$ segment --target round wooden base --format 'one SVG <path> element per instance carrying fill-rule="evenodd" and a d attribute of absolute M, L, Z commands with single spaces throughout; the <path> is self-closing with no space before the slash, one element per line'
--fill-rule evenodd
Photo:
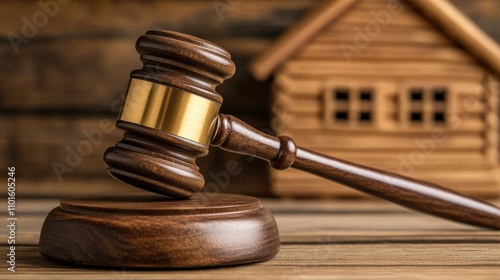
<path fill-rule="evenodd" d="M 239 195 L 225 194 L 195 194 L 191 199 L 179 200 L 151 193 L 138 192 L 120 194 L 83 197 L 62 200 L 59 206 L 49 213 L 42 228 L 39 245 L 41 254 L 56 261 L 85 265 L 117 267 L 152 268 L 171 268 L 217 266 L 240 264 L 259 261 L 271 258 L 278 252 L 280 243 L 278 229 L 272 214 L 260 205 L 260 201 L 256 198 Z"/>

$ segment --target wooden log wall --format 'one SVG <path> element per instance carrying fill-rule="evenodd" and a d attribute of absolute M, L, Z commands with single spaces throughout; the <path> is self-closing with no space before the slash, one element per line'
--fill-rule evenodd
<path fill-rule="evenodd" d="M 102 158 L 103 151 L 120 139 L 120 133 L 110 125 L 114 120 L 126 87 L 130 71 L 141 66 L 134 49 L 135 39 L 149 29 L 170 29 L 202 37 L 224 46 L 231 52 L 238 67 L 236 76 L 218 88 L 225 99 L 222 112 L 236 115 L 260 129 L 270 129 L 269 119 L 271 82 L 259 83 L 252 78 L 246 67 L 251 58 L 260 53 L 290 25 L 297 21 L 317 0 L 252 0 L 230 1 L 225 0 L 123 1 L 44 0 L 38 1 L 11 0 L 0 2 L 0 138 L 0 166 L 16 166 L 18 181 L 18 194 L 24 196 L 47 196 L 58 197 L 80 193 L 92 193 L 113 190 L 130 190 L 125 186 L 117 183 L 106 174 Z M 268 194 L 268 177 L 266 163 L 212 149 L 209 156 L 199 161 L 208 182 L 215 183 L 219 190 L 252 194 Z M 499 42 L 500 36 L 498 13 L 500 2 L 495 0 L 453 0 L 453 2 Z M 241 165 L 241 173 L 226 180 L 223 174 L 227 163 L 235 159 Z M 61 181 L 54 171 L 54 166 L 59 170 Z"/>

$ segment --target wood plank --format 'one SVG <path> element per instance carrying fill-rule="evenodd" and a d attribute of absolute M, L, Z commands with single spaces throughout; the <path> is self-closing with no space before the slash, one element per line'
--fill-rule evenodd
<path fill-rule="evenodd" d="M 412 213 L 422 218 L 425 217 L 430 220 L 420 223 L 416 223 L 420 227 L 422 226 L 427 227 L 436 222 L 441 220 L 424 215 L 418 213 L 408 209 L 387 201 L 379 199 L 375 200 L 361 199 L 324 199 L 320 198 L 310 199 L 302 199 L 286 198 L 282 199 L 268 198 L 262 198 L 261 201 L 265 207 L 272 211 L 278 218 L 280 214 L 298 215 L 315 214 L 323 215 L 328 214 L 338 215 L 343 214 L 349 215 L 356 214 L 385 215 L 402 214 L 408 214 Z M 392 223 L 401 224 L 398 220 L 389 219 L 382 222 L 381 226 Z M 491 199 L 487 202 L 494 205 L 500 205 L 500 199 Z M 413 223 L 412 219 L 403 218 L 402 224 Z M 282 226 L 290 226 L 293 228 L 298 224 L 294 223 L 289 223 Z M 450 222 L 446 224 L 457 226 L 457 223 Z M 342 228 L 342 224 L 336 224 L 336 228 Z M 359 221 L 358 225 L 362 227 L 364 223 Z M 442 230 L 447 231 L 452 230 L 448 228 Z M 441 222 L 438 227 L 444 226 Z M 358 220 L 350 220 L 355 223 Z M 308 227 L 304 225 L 304 228 Z M 470 230 L 468 233 L 472 233 Z"/>
<path fill-rule="evenodd" d="M 456 63 L 460 62 L 465 63 L 476 63 L 472 57 L 463 51 L 457 48 L 439 47 L 432 46 L 428 47 L 417 46 L 409 42 L 406 44 L 396 44 L 378 43 L 372 42 L 366 47 L 350 56 L 350 61 L 407 61 L 411 62 L 413 61 L 450 62 Z M 346 60 L 346 53 L 344 44 L 337 44 L 336 43 L 322 43 L 310 44 L 299 52 L 294 57 L 301 59 L 319 59 L 323 58 L 341 60 Z"/>
<path fill-rule="evenodd" d="M 378 149 L 416 149 L 415 137 L 411 136 L 407 137 L 406 135 L 399 137 L 398 135 L 392 136 L 364 136 L 353 141 L 352 137 L 340 135 L 336 136 L 327 134 L 322 134 L 321 137 L 308 137 L 311 135 L 294 135 L 294 139 L 298 145 L 306 145 L 311 148 L 322 148 L 333 147 L 341 149 L 342 148 L 347 148 L 372 149 L 375 147 Z M 436 144 L 436 149 L 441 149 L 445 150 L 450 149 L 481 149 L 484 145 L 484 138 L 481 136 L 474 136 L 454 135 L 447 138 L 444 144 Z"/>
<path fill-rule="evenodd" d="M 363 129 L 363 127 L 358 127 L 354 129 L 350 129 L 346 127 L 328 125 L 322 120 L 316 117 L 303 117 L 297 118 L 292 117 L 279 119 L 283 126 L 294 130 L 304 130 L 304 132 L 312 130 L 325 130 L 329 129 L 340 132 L 345 131 L 373 131 L 373 129 L 369 128 Z M 479 119 L 474 119 L 464 118 L 461 122 L 457 123 L 456 130 L 465 131 L 471 131 L 484 130 L 485 128 L 485 122 Z M 427 133 L 429 136 L 429 130 L 422 129 L 422 133 Z M 395 131 L 391 129 L 390 131 Z"/>
<path fill-rule="evenodd" d="M 118 112 L 120 103 L 127 89 L 130 71 L 142 67 L 139 57 L 134 48 L 136 37 L 120 37 L 116 38 L 100 37 L 98 38 L 70 38 L 52 41 L 48 40 L 33 41 L 29 44 L 17 55 L 12 55 L 10 45 L 0 45 L 0 57 L 5 58 L 0 66 L 0 73 L 9 73 L 0 76 L 0 91 L 13 94 L 5 94 L 0 96 L 0 109 L 12 111 L 33 111 L 50 112 L 57 110 L 67 114 L 84 114 L 88 113 L 113 114 Z M 224 108 L 228 112 L 249 113 L 260 114 L 268 104 L 268 98 L 255 98 L 254 93 L 258 92 L 264 95 L 270 85 L 263 83 L 248 83 L 247 78 L 230 80 L 220 87 L 219 92 L 225 96 Z M 241 42 L 237 40 L 225 40 L 231 50 L 240 50 L 239 46 L 243 43 L 249 47 L 233 54 L 238 64 L 243 65 L 248 58 L 248 53 L 257 51 L 248 40 Z M 238 70 L 238 75 L 250 76 L 248 71 L 244 67 Z M 257 49 L 261 46 L 262 42 L 257 40 Z M 23 90 L 19 90 L 18 84 L 23 84 Z"/>
<path fill-rule="evenodd" d="M 119 110 L 116 107 L 125 93 L 128 83 L 130 70 L 140 68 L 140 62 L 134 49 L 134 39 L 99 38 L 101 39 L 71 39 L 52 42 L 41 41 L 28 44 L 24 50 L 15 56 L 11 55 L 10 46 L 0 44 L 0 56 L 5 57 L 4 62 L 0 66 L 0 72 L 9 73 L 9 75 L 0 75 L 0 90 L 3 92 L 16 93 L 3 95 L 1 99 L 1 107 L 13 109 L 18 108 L 30 109 L 45 108 L 70 108 L 92 112 L 103 112 L 110 113 Z M 19 84 L 23 84 L 23 90 L 19 90 Z M 80 47 L 86 45 L 90 47 Z"/>
<path fill-rule="evenodd" d="M 315 77 L 315 78 L 336 76 L 338 78 L 356 75 L 360 77 L 400 77 L 405 78 L 409 76 L 422 77 L 427 76 L 432 78 L 443 77 L 448 77 L 472 79 L 482 76 L 484 72 L 481 67 L 458 64 L 448 64 L 425 62 L 418 63 L 414 62 L 403 63 L 395 62 L 379 62 L 375 63 L 365 62 L 354 62 L 350 63 L 345 61 L 326 60 L 318 61 L 297 60 L 293 61 L 289 61 L 283 68 L 284 73 L 296 77 Z"/>
<path fill-rule="evenodd" d="M 466 166 L 451 166 L 449 169 L 448 166 L 441 166 L 441 168 L 429 168 L 424 165 L 413 165 L 412 167 L 409 163 L 407 168 L 398 168 L 400 165 L 386 165 L 381 162 L 373 167 L 378 169 L 396 173 L 401 175 L 413 177 L 424 180 L 445 182 L 474 182 L 478 185 L 484 182 L 492 182 L 499 181 L 500 177 L 496 174 L 500 171 L 497 166 L 469 168 Z M 306 174 L 302 172 L 295 171 L 287 171 L 285 172 L 273 172 L 272 177 L 273 179 L 282 180 L 283 184 L 286 182 L 304 186 L 313 185 L 314 175 Z"/>
<path fill-rule="evenodd" d="M 65 5 L 60 5 L 60 10 L 49 21 L 46 27 L 40 28 L 36 38 L 74 37 L 75 35 L 83 37 L 106 36 L 128 36 L 137 37 L 146 30 L 153 28 L 169 28 L 196 35 L 231 34 L 247 35 L 259 33 L 263 34 L 262 30 L 248 29 L 234 29 L 228 28 L 235 25 L 247 25 L 254 26 L 258 24 L 263 24 L 273 31 L 282 30 L 286 24 L 290 22 L 290 16 L 302 12 L 314 4 L 314 0 L 298 0 L 290 2 L 279 0 L 269 1 L 251 0 L 239 2 L 232 2 L 233 5 L 224 6 L 222 2 L 216 10 L 213 3 L 202 0 L 176 1 L 166 1 L 156 0 L 143 3 L 128 0 L 117 3 L 94 1 L 90 5 L 88 1 L 74 0 Z M 9 32 L 21 33 L 23 16 L 31 20 L 34 15 L 43 9 L 35 2 L 23 0 L 19 1 L 1 1 L 0 6 L 0 16 L 4 19 L 4 23 L 0 28 L 0 33 L 4 39 Z M 211 32 L 207 32 L 206 27 L 210 27 Z M 185 15 L 191 15 L 188 21 Z M 79 34 L 75 34 L 74 30 L 79 30 Z"/>
<path fill-rule="evenodd" d="M 55 181 L 58 181 L 57 173 L 61 174 L 61 179 L 90 176 L 107 177 L 102 157 L 105 150 L 122 138 L 122 133 L 116 129 L 114 125 L 115 119 L 105 116 L 97 116 L 85 118 L 62 118 L 53 115 L 40 118 L 36 116 L 0 117 L 0 122 L 9 122 L 14 129 L 6 132 L 1 138 L 11 140 L 12 153 L 16 155 L 11 164 L 15 164 L 18 169 L 18 174 L 24 178 L 51 178 Z"/>
<path fill-rule="evenodd" d="M 279 254 L 270 261 L 234 267 L 226 267 L 214 269 L 178 270 L 138 270 L 140 271 L 114 268 L 91 268 L 66 265 L 48 261 L 39 254 L 36 246 L 20 246 L 18 250 L 20 262 L 18 273 L 13 274 L 5 270 L 0 273 L 16 279 L 31 279 L 36 275 L 37 279 L 54 279 L 54 276 L 66 279 L 153 279 L 236 279 L 300 279 L 343 279 L 350 278 L 395 279 L 417 278 L 424 279 L 450 279 L 470 275 L 470 279 L 497 279 L 500 275 L 498 268 L 498 246 L 490 243 L 486 244 L 435 244 L 431 246 L 424 244 L 389 244 L 383 245 L 358 244 L 324 245 L 319 244 L 307 245 L 283 245 Z M 2 247 L 2 252 L 7 248 Z"/>
<path fill-rule="evenodd" d="M 23 221 L 23 227 L 18 228 L 19 240 L 23 239 L 22 244 L 16 244 L 16 275 L 3 269 L 0 274 L 15 279 L 32 279 L 36 273 L 37 279 L 69 278 L 74 279 L 191 279 L 195 278 L 214 279 L 254 278 L 265 279 L 288 278 L 312 278 L 331 279 L 332 275 L 341 279 L 356 277 L 369 277 L 374 279 L 401 278 L 437 278 L 450 277 L 454 278 L 470 273 L 482 279 L 494 279 L 500 277 L 500 249 L 499 236 L 492 231 L 477 229 L 410 211 L 387 202 L 374 200 L 352 200 L 348 201 L 328 200 L 286 200 L 264 199 L 262 204 L 273 212 L 279 227 L 282 244 L 280 253 L 271 260 L 254 264 L 213 269 L 177 270 L 142 270 L 138 271 L 125 269 L 80 267 L 49 261 L 38 253 L 37 235 L 46 212 L 56 204 L 55 200 L 36 200 L 19 199 L 19 221 Z M 8 252 L 7 247 L 3 242 L 0 250 Z M 500 201 L 491 201 L 496 205 Z"/>
<path fill-rule="evenodd" d="M 436 46 L 453 46 L 454 44 L 452 41 L 433 29 L 419 28 L 396 28 L 389 26 L 387 26 L 376 36 L 371 37 L 371 43 L 398 44 L 405 44 L 410 43 L 415 45 Z M 344 42 L 349 43 L 354 41 L 356 34 L 354 29 L 346 30 L 334 25 L 317 36 L 311 43 L 339 43 Z"/>
<path fill-rule="evenodd" d="M 73 196 L 98 194 L 111 192 L 132 191 L 137 191 L 136 188 L 124 183 L 118 181 L 106 174 L 108 177 L 101 177 L 93 176 L 86 179 L 78 178 L 67 178 L 62 182 L 60 182 L 56 179 L 40 179 L 32 178 L 24 179 L 17 184 L 19 188 L 17 189 L 16 194 L 23 197 L 30 198 L 63 198 Z"/>
<path fill-rule="evenodd" d="M 483 157 L 481 160 L 473 161 L 459 161 L 455 158 L 440 158 L 438 159 L 434 158 L 432 153 L 426 154 L 417 150 L 413 151 L 403 152 L 393 157 L 382 156 L 377 159 L 375 158 L 363 158 L 361 152 L 355 157 L 338 157 L 336 158 L 362 165 L 375 167 L 379 169 L 396 171 L 400 170 L 416 169 L 423 173 L 434 174 L 439 177 L 445 177 L 450 173 L 463 171 L 472 175 L 478 172 L 495 169 L 498 170 L 498 164 L 487 162 L 487 158 Z M 418 158 L 418 161 L 412 161 L 411 158 Z M 284 175 L 285 178 L 291 175 L 285 175 Z M 365 152 L 364 154 L 369 154 Z M 288 174 L 288 172 L 283 173 Z"/>
<path fill-rule="evenodd" d="M 386 9 L 389 2 L 386 0 L 367 0 L 369 1 L 364 0 L 360 0 L 356 5 L 355 7 L 358 9 Z"/>
<path fill-rule="evenodd" d="M 272 193 L 279 197 L 312 198 L 340 198 L 344 199 L 361 198 L 365 198 L 369 197 L 368 195 L 347 187 L 340 184 L 330 182 L 320 178 L 309 178 L 304 180 L 272 180 Z M 476 197 L 495 198 L 499 196 L 499 180 L 485 178 L 481 178 L 470 181 L 451 181 L 447 178 L 440 180 L 436 179 L 430 180 L 427 178 L 418 178 L 416 179 L 426 180 L 459 192 Z"/>
<path fill-rule="evenodd" d="M 382 12 L 390 15 L 387 25 L 410 27 L 429 27 L 433 24 L 408 5 L 402 2 L 401 1 L 398 11 L 388 9 L 390 2 L 386 2 L 385 7 L 383 5 L 381 10 L 373 7 L 364 7 L 362 1 L 347 13 L 338 19 L 338 24 L 348 24 L 357 25 L 362 28 L 369 24 L 379 24 L 376 17 L 372 14 Z"/>
<path fill-rule="evenodd" d="M 412 140 L 417 148 L 419 143 L 424 142 L 433 141 L 436 147 L 444 146 L 449 139 L 464 137 L 479 138 L 484 139 L 484 132 L 480 130 L 474 131 L 468 131 L 456 130 L 440 126 L 441 130 L 437 132 L 433 132 L 432 130 L 418 130 L 418 129 L 406 131 L 382 131 L 375 128 L 362 130 L 362 129 L 357 130 L 355 129 L 342 131 L 342 133 L 332 129 L 315 130 L 309 129 L 304 130 L 298 129 L 288 129 L 282 130 L 288 135 L 290 135 L 298 139 L 310 136 L 313 138 L 333 138 L 338 137 L 339 142 L 344 140 L 342 139 L 355 139 L 355 141 L 367 141 L 371 140 L 376 141 L 387 141 L 391 142 Z M 376 146 L 376 142 L 374 142 L 374 146 Z"/>
<path fill-rule="evenodd" d="M 409 155 L 416 150 L 424 153 L 424 149 L 412 149 L 405 151 L 379 151 L 375 150 L 369 153 L 365 153 L 356 151 L 336 151 L 327 148 L 325 149 L 317 149 L 316 152 L 324 154 L 341 159 L 351 160 L 349 161 L 359 162 L 363 161 L 373 163 L 382 162 L 395 164 L 401 162 L 401 158 Z M 448 163 L 459 163 L 465 165 L 469 165 L 492 166 L 485 158 L 484 154 L 480 151 L 464 151 L 459 153 L 440 150 L 442 149 L 436 149 L 426 154 L 425 165 L 432 165 L 445 162 Z"/>

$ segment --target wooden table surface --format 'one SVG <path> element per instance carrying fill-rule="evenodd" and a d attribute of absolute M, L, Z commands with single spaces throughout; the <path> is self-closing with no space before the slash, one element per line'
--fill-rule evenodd
<path fill-rule="evenodd" d="M 441 279 L 500 279 L 500 233 L 466 226 L 411 212 L 386 202 L 371 200 L 340 201 L 336 200 L 284 200 L 264 199 L 262 204 L 273 212 L 279 226 L 282 244 L 280 254 L 268 261 L 247 265 L 217 268 L 185 270 L 134 270 L 115 268 L 93 268 L 64 265 L 47 260 L 39 254 L 37 244 L 41 226 L 48 211 L 59 204 L 57 200 L 19 199 L 17 203 L 16 262 L 16 273 L 8 272 L 6 263 L 7 241 L 6 235 L 0 240 L 2 259 L 1 279 L 206 279 L 344 279 L 348 278 L 391 279 L 413 279 L 418 278 Z M 3 208 L 2 217 L 6 214 Z"/>

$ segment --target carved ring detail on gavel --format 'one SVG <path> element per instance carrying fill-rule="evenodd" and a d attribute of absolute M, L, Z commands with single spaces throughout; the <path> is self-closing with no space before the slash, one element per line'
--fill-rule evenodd
<path fill-rule="evenodd" d="M 174 32 L 154 30 L 149 31 L 138 39 L 136 47 L 144 64 L 143 68 L 132 72 L 129 90 L 116 126 L 125 131 L 122 140 L 106 151 L 104 158 L 109 173 L 117 179 L 146 190 L 185 199 L 203 188 L 204 180 L 195 162 L 196 158 L 207 154 L 209 144 L 229 151 L 250 155 L 269 161 L 272 167 L 279 169 L 294 167 L 337 182 L 358 190 L 425 213 L 468 224 L 500 230 L 500 209 L 483 201 L 473 199 L 430 183 L 424 182 L 358 165 L 316 153 L 296 146 L 293 140 L 285 136 L 275 137 L 261 133 L 233 116 L 217 115 L 223 98 L 215 91 L 215 87 L 234 74 L 235 68 L 228 52 L 209 42 L 190 36 Z"/>

